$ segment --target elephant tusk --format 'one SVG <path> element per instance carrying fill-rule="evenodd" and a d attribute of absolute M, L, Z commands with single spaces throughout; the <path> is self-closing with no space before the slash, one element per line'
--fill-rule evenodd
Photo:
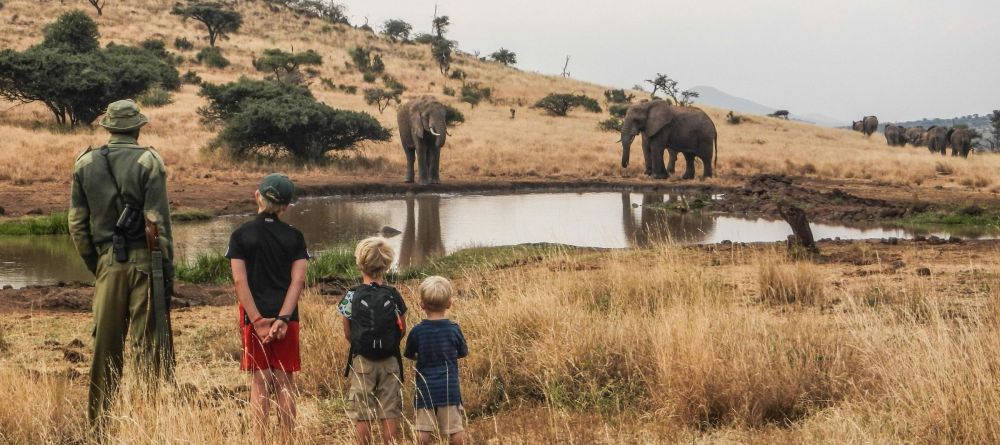
<path fill-rule="evenodd" d="M 432 126 L 431 128 L 430 126 L 430 133 L 435 136 L 441 136 L 441 134 L 437 133 Z"/>

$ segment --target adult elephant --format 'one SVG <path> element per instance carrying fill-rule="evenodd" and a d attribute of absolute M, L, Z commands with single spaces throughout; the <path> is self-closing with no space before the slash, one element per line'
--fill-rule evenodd
<path fill-rule="evenodd" d="M 925 130 L 922 126 L 918 126 L 905 129 L 905 138 L 906 142 L 914 146 L 920 146 L 924 145 L 924 136 Z"/>
<path fill-rule="evenodd" d="M 633 105 L 629 107 L 623 120 L 621 135 L 621 141 L 623 149 L 622 168 L 628 167 L 630 157 L 630 147 L 636 135 L 641 133 L 646 174 L 658 179 L 667 178 L 674 170 L 677 151 L 685 155 L 686 167 L 683 179 L 692 179 L 695 174 L 694 158 L 700 158 L 703 164 L 703 177 L 711 177 L 713 173 L 713 164 L 717 159 L 717 132 L 713 121 L 700 108 L 675 106 L 664 100 L 654 100 Z M 669 165 L 665 168 L 663 162 L 663 150 L 669 150 Z"/>
<path fill-rule="evenodd" d="M 397 116 L 397 122 L 401 140 L 407 159 L 407 168 L 405 182 L 410 183 L 414 182 L 414 161 L 417 161 L 421 185 L 440 183 L 439 170 L 441 148 L 445 144 L 447 135 L 446 114 L 446 108 L 434 96 L 426 95 L 407 102 L 400 107 Z"/>
<path fill-rule="evenodd" d="M 948 142 L 952 149 L 952 156 L 956 156 L 967 157 L 971 149 L 972 143 L 972 134 L 968 129 L 962 128 L 952 128 L 947 134 Z"/>
<path fill-rule="evenodd" d="M 878 125 L 878 120 L 876 116 L 865 116 L 862 121 L 862 131 L 866 137 L 870 137 L 874 133 L 877 131 Z"/>
<path fill-rule="evenodd" d="M 888 145 L 893 146 L 901 146 L 905 145 L 905 128 L 897 125 L 891 124 L 887 124 L 885 128 L 884 132 Z"/>
<path fill-rule="evenodd" d="M 931 126 L 925 134 L 924 139 L 926 145 L 931 153 L 936 153 L 940 152 L 944 156 L 949 143 L 950 131 L 947 127 Z"/>

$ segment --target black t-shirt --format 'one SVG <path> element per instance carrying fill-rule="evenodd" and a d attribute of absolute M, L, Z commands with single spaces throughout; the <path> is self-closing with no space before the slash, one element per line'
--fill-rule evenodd
<path fill-rule="evenodd" d="M 291 270 L 293 262 L 309 258 L 303 234 L 297 229 L 279 220 L 275 214 L 260 213 L 251 221 L 244 224 L 232 233 L 227 251 L 225 256 L 230 259 L 240 259 L 245 261 L 249 288 L 258 310 L 264 318 L 273 318 L 278 316 L 291 281 Z M 297 306 L 292 315 L 292 320 L 298 321 L 298 311 Z"/>

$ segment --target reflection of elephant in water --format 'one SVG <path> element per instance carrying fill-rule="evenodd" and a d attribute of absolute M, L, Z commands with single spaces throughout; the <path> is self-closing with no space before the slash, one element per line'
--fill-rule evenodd
<path fill-rule="evenodd" d="M 854 121 L 852 127 L 856 131 L 861 132 L 867 137 L 877 131 L 878 125 L 878 120 L 876 116 L 866 116 L 860 121 Z"/>
<path fill-rule="evenodd" d="M 697 243 L 705 241 L 708 235 L 714 230 L 715 220 L 712 216 L 698 213 L 679 213 L 654 206 L 669 206 L 681 204 L 681 199 L 679 195 L 670 195 L 666 202 L 663 194 L 646 193 L 642 194 L 642 204 L 639 208 L 639 218 L 637 222 L 634 216 L 630 193 L 624 191 L 621 196 L 622 202 L 622 214 L 623 228 L 626 238 L 633 246 L 642 247 L 658 242 L 670 241 L 684 243 Z"/>
<path fill-rule="evenodd" d="M 713 164 L 717 159 L 717 133 L 715 125 L 705 112 L 698 108 L 675 106 L 664 100 L 654 100 L 633 105 L 629 107 L 623 120 L 621 135 L 621 141 L 623 149 L 622 168 L 628 167 L 631 144 L 637 134 L 641 133 L 646 174 L 658 179 L 666 178 L 674 169 L 677 152 L 683 153 L 686 161 L 686 168 L 682 179 L 693 179 L 695 172 L 694 157 L 701 159 L 703 166 L 703 177 L 711 177 L 713 173 Z M 665 149 L 669 150 L 669 165 L 665 168 L 663 162 L 663 153 Z"/>
<path fill-rule="evenodd" d="M 399 268 L 404 269 L 425 264 L 430 260 L 444 255 L 445 251 L 441 234 L 440 205 L 441 196 L 429 195 L 415 197 L 407 196 L 406 201 L 407 216 L 401 244 L 399 260 Z M 413 204 L 416 200 L 416 210 Z"/>
<path fill-rule="evenodd" d="M 407 170 L 405 179 L 407 183 L 414 182 L 414 157 L 417 161 L 421 185 L 436 184 L 440 182 L 439 172 L 441 147 L 445 144 L 447 134 L 446 121 L 446 108 L 432 96 L 427 95 L 408 102 L 400 107 L 397 116 L 400 137 L 407 159 Z"/>
<path fill-rule="evenodd" d="M 948 142 L 952 149 L 952 156 L 956 156 L 967 157 L 971 149 L 972 143 L 972 134 L 967 128 L 952 128 L 948 133 Z"/>
<path fill-rule="evenodd" d="M 931 126 L 925 134 L 924 139 L 928 148 L 931 153 L 936 153 L 940 152 L 944 156 L 949 142 L 949 129 L 945 127 L 935 126 Z"/>

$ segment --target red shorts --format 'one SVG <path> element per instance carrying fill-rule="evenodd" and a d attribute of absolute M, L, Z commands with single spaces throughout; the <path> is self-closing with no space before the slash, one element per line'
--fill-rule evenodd
<path fill-rule="evenodd" d="M 288 372 L 300 372 L 299 325 L 298 321 L 291 321 L 289 325 L 285 337 L 280 340 L 274 340 L 267 344 L 263 344 L 261 339 L 256 335 L 251 324 L 242 326 L 242 337 L 243 351 L 241 363 L 241 371 L 253 371 L 270 369 Z"/>

